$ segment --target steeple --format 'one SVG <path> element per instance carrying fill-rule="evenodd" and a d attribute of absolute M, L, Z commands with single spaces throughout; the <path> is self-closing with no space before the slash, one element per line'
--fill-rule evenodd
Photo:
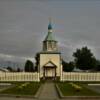
<path fill-rule="evenodd" d="M 52 26 L 51 19 L 49 19 L 48 29 L 48 33 L 44 41 L 55 41 L 54 37 L 52 35 L 53 30 Z"/>
<path fill-rule="evenodd" d="M 43 51 L 57 51 L 57 42 L 52 35 L 52 31 L 53 29 L 52 28 L 51 19 L 49 20 L 48 29 L 48 33 L 44 41 L 43 42 Z"/>

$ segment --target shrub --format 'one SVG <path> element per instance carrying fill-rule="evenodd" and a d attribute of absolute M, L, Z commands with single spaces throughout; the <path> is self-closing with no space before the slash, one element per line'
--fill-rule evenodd
<path fill-rule="evenodd" d="M 74 83 L 69 83 L 75 90 L 75 91 L 79 92 L 78 91 L 82 90 L 82 87 Z"/>

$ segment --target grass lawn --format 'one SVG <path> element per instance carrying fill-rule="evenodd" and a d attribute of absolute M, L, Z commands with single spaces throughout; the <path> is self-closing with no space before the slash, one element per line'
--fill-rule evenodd
<path fill-rule="evenodd" d="M 13 87 L 0 92 L 0 94 L 8 94 L 21 95 L 35 95 L 35 94 L 40 86 L 41 83 L 35 82 L 22 82 L 18 83 L 19 82 L 15 83 L 14 82 L 15 86 Z"/>
<path fill-rule="evenodd" d="M 75 84 L 80 87 L 81 87 L 81 89 L 77 89 L 73 87 L 70 83 L 71 82 L 60 82 L 62 83 L 57 83 L 58 86 L 60 90 L 64 96 L 100 96 L 100 94 L 93 91 L 85 87 L 84 84 L 80 83 L 73 83 Z"/>

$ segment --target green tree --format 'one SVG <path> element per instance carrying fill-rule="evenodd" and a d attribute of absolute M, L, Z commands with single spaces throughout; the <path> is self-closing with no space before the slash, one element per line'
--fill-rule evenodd
<path fill-rule="evenodd" d="M 21 72 L 21 70 L 18 66 L 17 71 L 17 72 Z"/>
<path fill-rule="evenodd" d="M 96 60 L 93 54 L 92 52 L 91 54 L 91 50 L 86 47 L 82 47 L 81 49 L 77 49 L 76 52 L 73 53 L 74 58 L 75 56 L 75 61 L 76 67 L 82 70 L 88 70 L 93 69 L 96 65 Z"/>
<path fill-rule="evenodd" d="M 70 62 L 68 63 L 63 60 L 62 63 L 63 67 L 63 71 L 68 72 L 69 72 L 73 71 L 74 67 L 74 63 L 72 62 Z"/>
<path fill-rule="evenodd" d="M 34 65 L 32 61 L 28 60 L 27 60 L 25 64 L 25 72 L 33 72 L 34 70 Z"/>
<path fill-rule="evenodd" d="M 7 69 L 8 70 L 11 72 L 15 71 L 11 68 L 13 67 L 8 66 Z"/>
<path fill-rule="evenodd" d="M 35 71 L 38 71 L 38 65 L 40 61 L 39 57 L 39 53 L 37 53 L 35 57 L 36 62 L 35 67 Z"/>
<path fill-rule="evenodd" d="M 75 67 L 74 62 L 69 62 L 68 65 L 68 71 L 73 71 L 74 67 Z"/>
<path fill-rule="evenodd" d="M 100 60 L 97 60 L 97 64 L 94 70 L 96 71 L 100 71 Z"/>

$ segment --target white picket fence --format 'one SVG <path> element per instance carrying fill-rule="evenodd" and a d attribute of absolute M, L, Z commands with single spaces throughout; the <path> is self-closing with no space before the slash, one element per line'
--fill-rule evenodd
<path fill-rule="evenodd" d="M 35 81 L 39 82 L 40 80 L 39 73 L 36 72 L 34 73 L 18 72 L 0 72 L 0 81 Z M 100 81 L 100 73 L 99 72 L 95 73 L 80 72 L 62 72 L 61 79 L 61 81 Z"/>
<path fill-rule="evenodd" d="M 91 72 L 92 73 L 84 72 L 63 72 L 62 74 L 61 81 L 100 81 L 100 73 L 99 72 L 95 73 Z"/>
<path fill-rule="evenodd" d="M 39 77 L 39 73 L 36 72 L 34 73 L 19 72 L 1 72 L 0 75 L 0 81 L 38 81 L 39 82 L 40 81 Z"/>

